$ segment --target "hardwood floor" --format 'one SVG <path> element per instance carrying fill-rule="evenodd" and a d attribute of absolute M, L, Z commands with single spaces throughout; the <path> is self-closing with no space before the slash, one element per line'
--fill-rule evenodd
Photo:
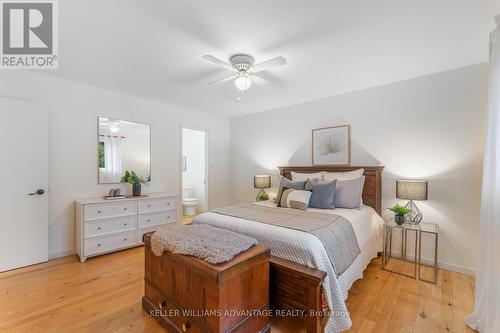
<path fill-rule="evenodd" d="M 140 301 L 143 294 L 143 281 L 144 269 L 143 248 L 139 247 L 91 259 L 82 264 L 73 256 L 57 259 L 46 263 L 8 272 L 0 273 L 0 332 L 73 332 L 166 332 L 142 310 Z M 367 268 L 363 279 L 355 283 L 350 292 L 347 303 L 353 322 L 352 332 L 473 332 L 463 322 L 464 316 L 473 310 L 474 277 L 447 271 L 439 271 L 437 286 L 380 270 L 380 259 L 375 259 Z M 273 319 L 272 333 L 288 333 L 305 332 L 302 320 L 295 318 Z"/>

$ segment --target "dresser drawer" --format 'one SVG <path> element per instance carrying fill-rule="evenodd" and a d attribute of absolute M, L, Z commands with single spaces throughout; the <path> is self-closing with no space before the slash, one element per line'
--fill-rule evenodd
<path fill-rule="evenodd" d="M 137 213 L 137 202 L 118 202 L 116 203 L 97 204 L 85 205 L 84 210 L 84 219 L 87 221 L 105 218 L 117 217 L 121 216 L 134 215 Z"/>
<path fill-rule="evenodd" d="M 141 228 L 151 226 L 164 224 L 168 223 L 172 223 L 176 222 L 177 214 L 176 210 L 173 210 L 164 212 L 160 213 L 148 214 L 139 215 L 138 218 L 138 222 L 139 228 Z"/>
<path fill-rule="evenodd" d="M 137 231 L 122 233 L 120 234 L 106 237 L 87 239 L 84 241 L 85 251 L 85 256 L 89 256 L 100 253 L 119 249 L 131 246 L 138 244 L 137 239 Z"/>
<path fill-rule="evenodd" d="M 85 222 L 84 227 L 84 234 L 85 238 L 93 237 L 112 233 L 123 232 L 127 231 L 136 230 L 137 226 L 137 218 L 134 214 L 133 216 L 129 216 L 109 219 L 101 220 L 97 220 Z"/>
<path fill-rule="evenodd" d="M 138 206 L 139 214 L 153 212 L 168 210 L 177 208 L 177 202 L 175 198 L 161 198 L 159 199 L 150 199 L 142 200 L 138 201 Z"/>

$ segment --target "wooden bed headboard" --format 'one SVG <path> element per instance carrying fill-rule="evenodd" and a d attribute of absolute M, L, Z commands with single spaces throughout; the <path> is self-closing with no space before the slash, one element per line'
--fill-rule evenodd
<path fill-rule="evenodd" d="M 381 214 L 382 182 L 382 172 L 384 168 L 383 166 L 279 166 L 280 174 L 284 177 L 291 179 L 291 172 L 306 173 L 311 173 L 323 171 L 330 172 L 342 172 L 351 171 L 362 168 L 364 169 L 365 181 L 362 196 L 364 205 L 373 207 L 380 216 Z"/>

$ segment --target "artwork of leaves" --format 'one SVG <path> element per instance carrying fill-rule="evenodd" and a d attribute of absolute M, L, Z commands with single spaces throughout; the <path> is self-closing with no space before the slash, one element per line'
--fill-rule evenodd
<path fill-rule="evenodd" d="M 313 145 L 312 149 L 313 165 L 346 165 L 350 164 L 350 125 L 341 126 L 318 129 L 313 130 Z"/>

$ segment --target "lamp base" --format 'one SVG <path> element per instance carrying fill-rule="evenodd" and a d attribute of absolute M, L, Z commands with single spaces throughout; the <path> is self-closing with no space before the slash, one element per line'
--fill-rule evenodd
<path fill-rule="evenodd" d="M 261 201 L 261 195 L 267 193 L 263 190 L 265 189 L 260 189 L 260 190 L 257 195 L 256 197 L 256 201 L 259 202 Z"/>
<path fill-rule="evenodd" d="M 423 217 L 423 214 L 412 200 L 410 200 L 406 205 L 405 207 L 411 210 L 410 212 L 405 215 L 405 222 L 411 224 L 418 225 L 421 221 Z"/>

